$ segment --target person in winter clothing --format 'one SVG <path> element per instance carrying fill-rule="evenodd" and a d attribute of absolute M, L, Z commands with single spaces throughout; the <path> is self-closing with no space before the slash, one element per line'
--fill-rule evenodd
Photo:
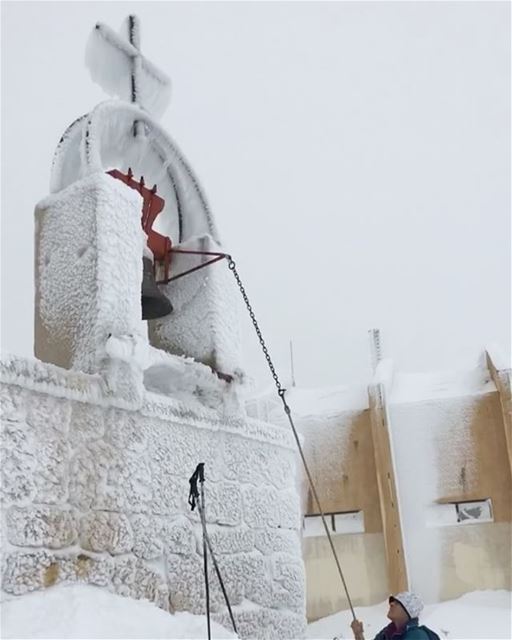
<path fill-rule="evenodd" d="M 389 609 L 387 616 L 391 622 L 376 635 L 374 640 L 429 640 L 431 632 L 424 627 L 419 627 L 418 619 L 423 608 L 423 604 L 420 598 L 415 594 L 411 592 L 402 592 L 394 596 L 390 596 L 389 601 Z M 363 629 L 363 623 L 358 620 L 354 620 L 351 625 L 355 640 L 364 640 Z"/>

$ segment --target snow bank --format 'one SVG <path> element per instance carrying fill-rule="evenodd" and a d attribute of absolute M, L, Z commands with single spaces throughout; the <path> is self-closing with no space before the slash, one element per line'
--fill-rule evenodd
<path fill-rule="evenodd" d="M 78 585 L 74 586 L 60 586 L 47 589 L 41 592 L 3 602 L 1 606 L 1 638 L 55 638 L 72 639 L 76 638 L 101 639 L 185 638 L 190 639 L 206 638 L 206 617 L 186 613 L 168 614 L 149 602 L 122 597 L 92 586 Z M 228 631 L 212 620 L 212 636 L 217 639 L 236 638 L 233 632 Z"/>
<path fill-rule="evenodd" d="M 442 638 L 453 640 L 489 640 L 508 639 L 512 637 L 511 616 L 511 592 L 503 590 L 495 591 L 479 591 L 466 594 L 458 599 L 426 606 L 419 622 L 431 628 Z M 350 611 L 346 610 L 312 623 L 308 627 L 306 637 L 317 640 L 340 638 L 354 638 L 349 625 L 352 619 Z M 369 607 L 356 607 L 356 616 L 364 623 L 366 639 L 372 639 L 386 624 L 387 602 Z"/>

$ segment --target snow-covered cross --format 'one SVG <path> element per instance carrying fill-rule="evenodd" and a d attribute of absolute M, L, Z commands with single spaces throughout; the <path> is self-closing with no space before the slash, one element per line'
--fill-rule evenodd
<path fill-rule="evenodd" d="M 119 35 L 106 25 L 97 23 L 90 36 L 86 51 L 86 62 L 94 82 L 98 84 L 110 95 L 137 104 L 156 117 L 161 117 L 169 103 L 171 84 L 169 77 L 143 56 L 140 50 L 140 27 L 138 18 L 130 14 L 123 24 L 122 31 L 128 36 Z"/>

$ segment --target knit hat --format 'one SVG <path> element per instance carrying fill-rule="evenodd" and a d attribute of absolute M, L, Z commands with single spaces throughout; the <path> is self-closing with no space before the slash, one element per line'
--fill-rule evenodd
<path fill-rule="evenodd" d="M 424 605 L 419 596 L 412 592 L 401 592 L 396 595 L 389 597 L 389 603 L 394 601 L 399 603 L 405 611 L 408 614 L 409 618 L 417 618 L 420 614 L 423 609 Z"/>

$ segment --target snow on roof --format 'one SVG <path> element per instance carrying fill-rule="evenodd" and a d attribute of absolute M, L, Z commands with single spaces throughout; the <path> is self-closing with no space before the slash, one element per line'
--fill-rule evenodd
<path fill-rule="evenodd" d="M 286 398 L 295 415 L 304 417 L 311 415 L 333 415 L 343 411 L 360 410 L 368 409 L 368 395 L 366 386 L 334 386 L 323 388 L 301 388 L 293 387 L 287 391 Z"/>
<path fill-rule="evenodd" d="M 426 400 L 479 395 L 496 391 L 496 387 L 486 367 L 478 367 L 472 370 L 419 373 L 394 373 L 389 402 L 393 404 L 417 402 Z"/>
<path fill-rule="evenodd" d="M 306 418 L 312 416 L 332 417 L 344 412 L 355 411 L 362 411 L 368 408 L 368 394 L 365 386 L 354 387 L 342 386 L 321 388 L 306 388 L 292 387 L 286 390 L 285 398 L 291 409 L 293 417 Z M 279 424 L 286 420 L 281 401 L 274 389 L 268 389 L 263 392 L 248 399 L 246 405 L 248 414 L 266 421 Z"/>
<path fill-rule="evenodd" d="M 99 639 L 135 639 L 180 638 L 193 639 L 206 638 L 206 617 L 182 612 L 171 615 L 147 601 L 131 599 L 110 593 L 101 588 L 87 585 L 73 585 L 71 586 L 56 586 L 34 593 L 17 597 L 1 603 L 1 637 L 5 639 L 10 638 L 35 638 L 72 639 L 78 638 Z M 237 638 L 234 634 L 212 621 L 212 638 Z"/>
<path fill-rule="evenodd" d="M 486 351 L 490 358 L 494 366 L 498 370 L 509 370 L 511 367 L 512 352 L 507 354 L 495 343 L 487 344 Z"/>
<path fill-rule="evenodd" d="M 471 396 L 495 392 L 496 387 L 486 366 L 482 364 L 471 370 L 411 373 L 398 373 L 393 370 L 393 363 L 389 358 L 380 362 L 371 383 L 372 385 L 381 384 L 386 387 L 389 405 L 418 402 L 436 399 Z M 292 415 L 299 417 L 320 416 L 327 417 L 350 411 L 363 411 L 369 407 L 367 386 L 360 385 L 351 387 L 347 386 L 336 386 L 321 388 L 309 388 L 290 387 L 286 393 L 286 399 L 292 410 Z M 271 421 L 281 421 L 282 405 L 274 390 L 267 389 L 262 393 L 249 399 L 247 404 L 249 413 L 256 412 L 260 418 Z"/>

